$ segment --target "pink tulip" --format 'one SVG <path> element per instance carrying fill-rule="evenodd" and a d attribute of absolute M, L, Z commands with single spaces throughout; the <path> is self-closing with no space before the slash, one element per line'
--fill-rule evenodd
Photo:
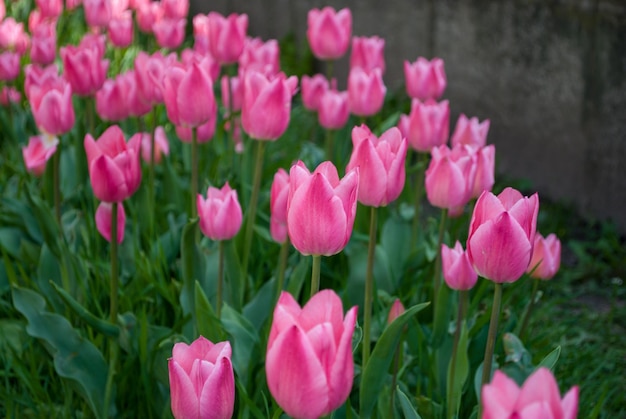
<path fill-rule="evenodd" d="M 128 99 L 129 93 L 129 88 L 135 89 L 135 86 L 124 82 L 124 80 L 118 76 L 115 80 L 109 79 L 105 81 L 101 89 L 96 92 L 96 111 L 101 119 L 112 121 L 122 121 L 130 116 Z"/>
<path fill-rule="evenodd" d="M 389 312 L 387 319 L 387 324 L 389 325 L 397 318 L 405 312 L 405 308 L 402 303 L 399 299 L 396 299 L 392 305 Z"/>
<path fill-rule="evenodd" d="M 461 114 L 458 120 L 451 138 L 452 147 L 458 144 L 469 145 L 473 147 L 481 148 L 486 145 L 486 139 L 490 125 L 490 120 L 486 119 L 481 124 L 476 117 L 469 119 L 463 114 Z"/>
<path fill-rule="evenodd" d="M 358 201 L 364 205 L 376 207 L 385 206 L 397 199 L 404 187 L 405 181 L 405 164 L 407 148 L 407 142 L 398 129 L 393 127 L 382 134 L 378 139 L 365 124 L 352 129 L 352 135 L 353 150 L 346 170 L 349 171 L 358 167 L 360 180 L 358 191 Z"/>
<path fill-rule="evenodd" d="M 210 53 L 209 40 L 209 20 L 208 15 L 203 14 L 199 13 L 193 17 L 192 21 L 194 40 L 194 50 L 202 54 Z"/>
<path fill-rule="evenodd" d="M 132 13 L 130 10 L 126 10 L 121 14 L 111 19 L 108 25 L 108 33 L 111 44 L 119 48 L 125 48 L 131 45 L 133 41 L 133 24 Z"/>
<path fill-rule="evenodd" d="M 127 90 L 127 98 L 126 98 L 129 116 L 138 117 L 144 116 L 151 112 L 153 108 L 152 104 L 146 101 L 140 91 L 139 92 L 138 79 L 133 68 L 117 76 L 117 82 L 126 86 Z"/>
<path fill-rule="evenodd" d="M 491 383 L 484 385 L 481 390 L 483 410 L 482 419 L 576 419 L 578 411 L 578 386 L 573 386 L 561 400 L 559 388 L 553 375 L 547 368 L 541 367 L 531 374 L 520 389 L 516 382 L 499 370 L 495 372 Z"/>
<path fill-rule="evenodd" d="M 54 84 L 59 79 L 58 68 L 53 64 L 43 67 L 39 65 L 31 64 L 26 66 L 25 71 L 24 90 L 26 97 L 30 99 L 31 97 L 30 91 L 33 86 L 40 88 L 51 83 Z M 38 92 L 41 90 L 37 89 L 35 90 Z"/>
<path fill-rule="evenodd" d="M 298 79 L 294 76 L 287 78 L 282 72 L 271 79 L 259 72 L 252 70 L 246 72 L 244 78 L 242 113 L 242 128 L 252 139 L 274 141 L 280 137 L 286 130 L 290 120 L 291 100 Z"/>
<path fill-rule="evenodd" d="M 385 71 L 385 61 L 384 54 L 385 40 L 377 36 L 371 37 L 353 37 L 352 42 L 352 47 L 350 59 L 350 68 L 359 67 L 366 71 L 370 71 L 376 68 L 380 69 L 383 74 Z"/>
<path fill-rule="evenodd" d="M 203 54 L 196 51 L 192 49 L 186 48 L 181 53 L 181 62 L 187 67 L 191 66 L 194 63 L 198 64 L 207 74 L 214 83 L 217 79 L 218 80 L 221 68 L 218 62 L 208 53 Z"/>
<path fill-rule="evenodd" d="M 278 41 L 272 39 L 264 42 L 259 38 L 246 38 L 243 51 L 239 59 L 239 67 L 246 70 L 255 70 L 263 73 L 267 75 L 274 75 L 280 71 L 280 54 Z"/>
<path fill-rule="evenodd" d="M 89 27 L 96 28 L 106 28 L 112 17 L 112 5 L 110 0 L 83 0 L 83 6 L 86 22 Z"/>
<path fill-rule="evenodd" d="M 411 114 L 406 118 L 401 118 L 401 122 L 404 126 L 400 128 L 405 134 L 410 146 L 417 151 L 422 152 L 429 152 L 434 147 L 446 144 L 449 133 L 449 104 L 447 100 L 438 103 L 430 100 L 424 103 L 416 99 L 412 101 Z"/>
<path fill-rule="evenodd" d="M 140 6 L 136 11 L 137 26 L 142 32 L 147 33 L 153 33 L 153 27 L 155 23 L 161 20 L 164 15 L 164 11 L 161 2 L 151 1 L 147 3 Z"/>
<path fill-rule="evenodd" d="M 239 232 L 242 222 L 242 210 L 237 197 L 237 191 L 230 188 L 228 182 L 220 189 L 213 187 L 208 188 L 206 201 L 199 193 L 197 196 L 197 207 L 200 229 L 206 236 L 213 240 L 227 240 L 232 238 Z"/>
<path fill-rule="evenodd" d="M 14 17 L 7 17 L 0 22 L 0 49 L 10 50 L 22 55 L 26 50 L 30 42 L 28 36 L 24 31 L 23 23 L 15 21 Z"/>
<path fill-rule="evenodd" d="M 311 174 L 303 162 L 299 161 L 290 168 L 290 186 L 287 215 L 288 231 L 291 242 L 298 251 L 305 255 L 322 255 L 329 256 L 340 252 L 347 244 L 351 236 L 356 213 L 359 178 L 359 168 L 350 171 L 340 180 L 335 166 L 329 161 L 321 163 Z"/>
<path fill-rule="evenodd" d="M 468 203 L 471 198 L 471 193 L 475 175 L 475 159 L 469 150 L 462 146 L 457 146 L 451 150 L 445 145 L 432 148 L 431 153 L 432 157 L 428 168 L 425 173 L 425 185 L 428 200 L 433 206 L 454 211 Z"/>
<path fill-rule="evenodd" d="M 212 119 L 196 128 L 196 139 L 199 144 L 208 142 L 213 139 L 215 133 L 216 125 L 216 118 L 212 118 Z M 188 143 L 192 143 L 192 128 L 185 126 L 176 126 L 175 130 L 178 137 L 182 142 Z"/>
<path fill-rule="evenodd" d="M 386 88 L 382 79 L 382 74 L 379 68 L 368 72 L 358 67 L 350 69 L 348 81 L 349 106 L 352 114 L 362 117 L 372 116 L 381 110 L 384 102 L 386 92 Z"/>
<path fill-rule="evenodd" d="M 63 9 L 63 0 L 36 0 L 35 2 L 38 8 L 41 12 L 42 17 L 47 18 L 57 18 L 61 13 Z"/>
<path fill-rule="evenodd" d="M 5 51 L 0 53 L 0 81 L 11 81 L 15 79 L 19 76 L 21 68 L 20 61 L 21 57 L 18 53 L 10 51 Z"/>
<path fill-rule="evenodd" d="M 334 60 L 343 56 L 347 52 L 352 34 L 352 18 L 351 11 L 345 8 L 337 12 L 331 7 L 327 6 L 322 9 L 311 9 L 308 13 L 307 20 L 308 24 L 307 31 L 307 38 L 313 54 L 319 59 L 324 60 Z"/>
<path fill-rule="evenodd" d="M 65 0 L 65 6 L 67 10 L 73 10 L 83 4 L 83 0 Z"/>
<path fill-rule="evenodd" d="M 0 3 L 0 21 L 1 21 L 5 18 L 6 12 L 6 7 L 4 3 L 4 1 L 3 1 L 1 2 Z"/>
<path fill-rule="evenodd" d="M 101 202 L 96 210 L 95 219 L 98 232 L 109 242 L 111 242 L 112 224 L 112 203 L 108 202 Z M 119 244 L 123 242 L 126 219 L 125 211 L 122 203 L 119 203 L 117 210 L 117 243 Z"/>
<path fill-rule="evenodd" d="M 201 336 L 189 345 L 182 343 L 175 343 L 171 357 L 168 362 L 172 414 L 177 419 L 200 418 L 215 419 L 224 419 L 231 418 L 234 410 L 235 392 L 234 374 L 231 359 L 231 347 L 229 341 L 214 343 Z"/>
<path fill-rule="evenodd" d="M 162 8 L 163 6 L 164 16 L 167 18 L 177 19 L 186 18 L 188 14 L 189 10 L 189 0 L 161 0 Z"/>
<path fill-rule="evenodd" d="M 301 80 L 302 101 L 305 108 L 311 111 L 317 111 L 323 94 L 329 89 L 329 82 L 322 74 L 317 74 L 312 77 L 304 75 Z"/>
<path fill-rule="evenodd" d="M 176 19 L 164 18 L 155 22 L 152 27 L 152 30 L 154 34 L 158 45 L 162 48 L 176 49 L 181 45 L 184 39 L 185 33 L 186 19 Z"/>
<path fill-rule="evenodd" d="M 29 84 L 28 95 L 35 122 L 40 131 L 56 136 L 69 132 L 75 124 L 75 115 L 72 100 L 72 88 L 65 80 L 57 76 L 50 75 L 43 79 L 41 85 Z"/>
<path fill-rule="evenodd" d="M 226 17 L 216 12 L 210 12 L 208 15 L 208 24 L 209 34 L 208 38 L 211 55 L 222 64 L 231 64 L 237 62 L 243 51 L 248 27 L 248 16 L 244 14 L 239 15 L 234 13 Z"/>
<path fill-rule="evenodd" d="M 155 131 L 154 135 L 155 135 L 154 141 L 155 147 L 154 163 L 159 164 L 161 163 L 163 155 L 169 155 L 169 142 L 164 129 L 162 126 L 158 126 Z M 152 160 L 152 148 L 151 135 L 148 133 L 143 133 L 141 140 L 141 155 L 144 161 L 148 164 L 150 164 Z"/>
<path fill-rule="evenodd" d="M 551 234 L 544 238 L 538 231 L 535 235 L 533 251 L 530 263 L 527 270 L 531 277 L 544 280 L 551 279 L 558 271 L 560 267 L 561 253 L 561 242 L 555 234 Z"/>
<path fill-rule="evenodd" d="M 472 266 L 460 242 L 456 241 L 454 248 L 449 248 L 443 243 L 441 247 L 441 255 L 443 271 L 443 276 L 446 283 L 451 289 L 458 290 L 468 290 L 474 287 L 478 279 L 478 275 Z"/>
<path fill-rule="evenodd" d="M 282 409 L 290 416 L 305 419 L 314 419 L 329 414 L 343 404 L 349 395 L 352 387 L 354 369 L 351 343 L 357 316 L 357 307 L 352 307 L 344 317 L 341 299 L 333 290 L 322 290 L 313 296 L 302 309 L 290 294 L 283 291 L 274 310 L 266 357 L 266 373 L 268 386 L 274 398 Z"/>
<path fill-rule="evenodd" d="M 476 202 L 471 220 L 468 238 L 466 247 L 469 259 L 479 275 L 498 283 L 513 282 L 520 278 L 527 269 L 529 265 L 532 253 L 539 205 L 538 195 L 534 194 L 530 198 L 522 196 L 520 192 L 512 188 L 507 188 L 497 196 L 489 192 L 484 192 Z"/>
<path fill-rule="evenodd" d="M 318 120 L 321 126 L 330 130 L 338 130 L 345 126 L 349 118 L 349 113 L 348 92 L 339 92 L 335 90 L 329 89 L 321 97 L 318 109 Z"/>
<path fill-rule="evenodd" d="M 243 75 L 240 71 L 239 77 L 233 77 L 223 76 L 221 79 L 221 90 L 223 105 L 226 110 L 227 117 L 230 112 L 237 112 L 241 111 L 243 99 Z M 230 100 L 232 95 L 232 101 Z"/>
<path fill-rule="evenodd" d="M 129 197 L 138 189 L 141 181 L 141 170 L 139 160 L 139 151 L 141 140 L 141 133 L 136 134 L 126 143 L 123 132 L 116 124 L 106 130 L 96 142 L 90 134 L 86 135 L 84 142 L 93 192 L 98 199 L 105 202 L 120 202 Z"/>
<path fill-rule="evenodd" d="M 63 63 L 63 71 L 65 79 L 71 84 L 73 93 L 82 96 L 87 96 L 92 95 L 101 88 L 105 80 L 109 64 L 108 60 L 103 59 L 105 50 L 105 39 L 104 35 L 86 35 L 78 46 L 66 46 L 61 48 L 60 53 Z"/>
<path fill-rule="evenodd" d="M 472 189 L 472 198 L 478 198 L 483 191 L 491 191 L 495 181 L 494 177 L 495 165 L 495 145 L 489 145 L 479 149 L 475 149 L 474 152 L 476 159 L 476 169 Z"/>
<path fill-rule="evenodd" d="M 140 51 L 137 56 L 134 63 L 136 82 L 139 96 L 148 104 L 153 105 L 163 102 L 163 82 L 168 64 L 168 60 L 158 51 L 151 55 L 144 52 Z"/>
<path fill-rule="evenodd" d="M 404 62 L 404 70 L 407 94 L 410 98 L 426 101 L 430 99 L 435 100 L 441 97 L 446 87 L 447 83 L 443 60 L 439 58 L 434 58 L 430 61 L 420 56 L 414 63 Z"/>
<path fill-rule="evenodd" d="M 56 21 L 47 20 L 38 24 L 34 30 L 32 36 L 32 42 L 30 51 L 31 61 L 36 64 L 39 64 L 44 66 L 52 63 L 56 57 L 56 44 L 57 40 L 56 33 Z"/>
<path fill-rule="evenodd" d="M 197 127 L 216 119 L 217 107 L 213 92 L 213 84 L 210 78 L 198 64 L 194 63 L 186 68 L 181 65 L 171 67 L 166 74 L 163 83 L 163 95 L 168 117 L 173 124 L 189 127 Z"/>
<path fill-rule="evenodd" d="M 112 18 L 120 17 L 121 16 L 127 12 L 132 12 L 129 8 L 129 0 L 110 0 L 111 4 Z"/>
<path fill-rule="evenodd" d="M 270 233 L 274 241 L 278 243 L 284 243 L 288 238 L 287 215 L 287 206 L 290 187 L 289 182 L 289 174 L 281 167 L 274 176 L 270 194 Z"/>
<path fill-rule="evenodd" d="M 7 106 L 11 103 L 19 103 L 21 99 L 21 95 L 19 91 L 11 87 L 5 86 L 0 89 L 0 105 Z"/>
<path fill-rule="evenodd" d="M 22 148 L 23 159 L 27 170 L 36 176 L 40 176 L 45 172 L 46 163 L 55 152 L 59 141 L 57 137 L 47 135 L 31 136 L 28 145 Z"/>

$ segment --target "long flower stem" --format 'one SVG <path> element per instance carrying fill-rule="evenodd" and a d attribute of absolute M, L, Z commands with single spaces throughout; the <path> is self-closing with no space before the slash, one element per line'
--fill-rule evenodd
<path fill-rule="evenodd" d="M 61 146 L 60 141 L 53 156 L 53 190 L 55 213 L 55 218 L 59 227 L 60 231 L 62 231 L 61 220 L 61 212 L 60 207 L 61 203 L 60 190 L 60 164 Z"/>
<path fill-rule="evenodd" d="M 522 323 L 518 333 L 518 336 L 521 340 L 523 337 L 529 322 L 531 313 L 534 307 L 539 285 L 539 279 L 533 279 L 533 285 L 531 294 L 531 298 L 524 315 Z"/>
<path fill-rule="evenodd" d="M 251 196 L 247 215 L 244 246 L 243 263 L 243 271 L 247 278 L 248 273 L 249 255 L 250 252 L 257 206 L 259 192 L 263 165 L 263 157 L 265 145 L 265 141 L 256 141 L 257 144 L 256 149 L 255 166 L 253 182 Z"/>
<path fill-rule="evenodd" d="M 496 338 L 501 306 L 502 294 L 502 283 L 495 283 L 495 287 L 493 303 L 489 329 L 483 365 L 481 388 L 488 383 L 491 377 L 491 373 L 492 361 Z M 479 407 L 479 415 L 476 417 L 481 417 L 482 407 L 482 402 Z"/>
<path fill-rule="evenodd" d="M 312 259 L 313 261 L 312 266 L 311 289 L 310 296 L 312 297 L 319 291 L 320 281 L 321 259 L 321 255 L 312 255 Z"/>
<path fill-rule="evenodd" d="M 117 255 L 118 249 L 117 220 L 118 208 L 119 202 L 112 203 L 111 219 L 111 234 L 110 249 L 111 265 L 110 288 L 110 315 L 109 319 L 112 324 L 117 324 L 118 302 L 118 260 Z M 117 360 L 119 348 L 115 338 L 111 338 L 109 349 L 109 369 L 106 386 L 105 395 L 105 403 L 104 408 L 107 413 L 109 407 L 112 395 L 112 389 L 113 381 L 117 364 Z"/>
<path fill-rule="evenodd" d="M 368 250 L 368 256 L 365 283 L 364 309 L 362 365 L 363 369 L 367 364 L 370 353 L 370 337 L 373 296 L 373 269 L 377 236 L 377 207 L 371 207 L 370 220 L 370 232 Z"/>
<path fill-rule="evenodd" d="M 193 127 L 191 130 L 192 134 L 192 144 L 191 157 L 192 161 L 191 182 L 190 213 L 190 218 L 195 219 L 197 215 L 197 208 L 196 204 L 197 198 L 196 196 L 198 191 L 198 151 L 197 132 L 197 128 Z"/>
<path fill-rule="evenodd" d="M 152 121 L 151 138 L 151 150 L 149 170 L 149 182 L 148 186 L 149 198 L 149 207 L 154 209 L 155 205 L 155 168 L 156 152 L 155 148 L 156 142 L 155 138 L 156 134 L 157 119 L 157 115 L 156 106 L 154 106 L 152 111 L 153 117 Z M 154 225 L 155 223 L 155 216 L 153 211 L 150 211 L 150 240 L 153 237 L 155 229 Z"/>
<path fill-rule="evenodd" d="M 334 131 L 330 129 L 326 129 L 325 132 L 326 152 L 326 156 L 327 160 L 332 161 L 333 161 L 333 149 Z"/>
<path fill-rule="evenodd" d="M 287 239 L 281 246 L 279 258 L 279 268 L 277 280 L 277 294 L 276 301 L 280 295 L 283 288 L 284 282 L 285 272 L 287 263 L 287 259 L 289 251 L 289 239 Z"/>
<path fill-rule="evenodd" d="M 439 229 L 438 242 L 437 252 L 434 269 L 435 269 L 433 280 L 433 313 L 434 311 L 437 298 L 441 281 L 440 275 L 441 271 L 441 249 L 443 241 L 447 219 L 448 211 L 447 209 L 442 209 Z"/>
<path fill-rule="evenodd" d="M 454 385 L 454 379 L 456 371 L 456 365 L 458 357 L 458 345 L 465 318 L 468 302 L 469 294 L 467 290 L 463 290 L 459 292 L 459 299 L 456 328 L 453 342 L 452 357 L 450 371 L 448 378 L 449 387 Z M 448 418 L 453 419 L 456 415 L 456 408 L 453 404 L 456 399 L 455 395 L 451 396 L 448 401 L 448 406 L 447 410 Z"/>
<path fill-rule="evenodd" d="M 417 240 L 419 229 L 419 223 L 421 204 L 422 197 L 424 190 L 424 181 L 426 161 L 428 156 L 424 153 L 418 153 L 417 169 L 415 184 L 414 211 L 412 230 L 412 247 L 414 250 L 418 240 Z"/>
<path fill-rule="evenodd" d="M 224 246 L 223 241 L 219 241 L 219 248 L 218 253 L 219 251 L 218 273 L 217 286 L 216 309 L 216 315 L 219 320 L 221 316 L 222 299 L 223 289 L 223 283 L 224 261 Z"/>

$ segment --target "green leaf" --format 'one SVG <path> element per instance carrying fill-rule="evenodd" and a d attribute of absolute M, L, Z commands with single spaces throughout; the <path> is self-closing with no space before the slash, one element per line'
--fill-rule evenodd
<path fill-rule="evenodd" d="M 226 339 L 226 334 L 210 303 L 199 282 L 195 281 L 195 320 L 198 333 L 213 342 L 219 342 Z"/>
<path fill-rule="evenodd" d="M 243 385 L 247 386 L 248 379 L 251 368 L 255 364 L 253 361 L 253 355 L 259 344 L 259 337 L 253 325 L 242 315 L 225 303 L 222 310 L 222 323 L 229 336 L 232 346 L 232 358 L 233 366 L 240 380 L 243 380 Z"/>
<path fill-rule="evenodd" d="M 203 272 L 198 267 L 199 264 L 194 262 L 201 261 L 201 256 L 196 244 L 196 237 L 198 226 L 198 218 L 186 224 L 183 230 L 181 241 L 181 251 L 182 273 L 183 286 L 181 292 L 180 301 L 184 316 L 194 313 L 194 304 L 195 300 L 194 296 L 195 284 L 195 280 L 202 280 L 199 272 Z"/>
<path fill-rule="evenodd" d="M 397 398 L 400 403 L 401 410 L 405 419 L 421 419 L 420 415 L 417 412 L 411 403 L 409 399 L 405 393 L 401 390 L 399 386 L 396 389 L 396 394 Z"/>
<path fill-rule="evenodd" d="M 410 243 L 411 239 L 411 229 L 408 223 L 397 217 L 390 217 L 383 225 L 381 236 L 381 245 L 388 257 L 391 274 L 393 278 L 394 285 L 397 286 L 403 274 L 406 261 L 411 249 Z"/>
<path fill-rule="evenodd" d="M 100 352 L 91 342 L 80 336 L 65 317 L 45 311 L 45 301 L 40 295 L 33 291 L 16 287 L 12 291 L 14 307 L 28 319 L 27 332 L 30 336 L 44 340 L 51 348 L 55 369 L 60 376 L 73 380 L 77 383 L 81 394 L 86 400 L 95 416 L 100 418 L 104 409 L 104 398 L 108 368 L 103 356 Z M 108 411 L 115 411 L 113 405 Z"/>
<path fill-rule="evenodd" d="M 274 301 L 276 294 L 276 279 L 273 278 L 262 285 L 262 286 L 253 298 L 243 309 L 243 314 L 253 325 L 257 331 L 259 331 L 267 318 L 268 318 L 273 309 L 275 301 Z"/>
<path fill-rule="evenodd" d="M 462 391 L 469 374 L 469 361 L 467 353 L 468 347 L 468 331 L 465 322 L 463 322 L 457 348 L 454 376 L 451 376 L 452 359 L 451 357 L 448 369 L 447 392 L 447 402 L 449 407 L 451 407 L 454 415 L 453 417 L 457 417 L 458 412 L 462 396 Z M 449 411 L 448 416 L 452 416 Z M 456 354 L 452 354 L 453 358 Z"/>
<path fill-rule="evenodd" d="M 311 257 L 307 256 L 301 256 L 299 261 L 295 268 L 287 279 L 287 284 L 286 289 L 297 301 L 298 299 L 305 281 L 307 277 L 310 278 L 311 272 Z"/>
<path fill-rule="evenodd" d="M 435 349 L 440 347 L 448 333 L 448 329 L 451 312 L 451 307 L 450 298 L 452 293 L 450 289 L 445 283 L 440 284 L 437 296 L 436 306 L 434 315 L 433 330 L 431 337 L 431 346 Z"/>
<path fill-rule="evenodd" d="M 536 369 L 540 368 L 541 367 L 545 367 L 553 371 L 556 364 L 560 356 L 561 350 L 561 346 L 557 346 L 554 350 L 550 352 L 547 356 L 543 358 L 537 366 Z"/>
<path fill-rule="evenodd" d="M 240 311 L 243 303 L 245 288 L 245 280 L 236 247 L 233 240 L 223 241 L 224 261 L 227 284 L 231 292 L 231 303 L 236 311 Z"/>
<path fill-rule="evenodd" d="M 385 328 L 372 353 L 370 358 L 364 368 L 361 382 L 360 393 L 360 413 L 362 417 L 370 417 L 376 402 L 383 386 L 396 349 L 399 343 L 405 324 L 417 313 L 429 305 L 431 303 L 423 303 L 414 306 L 408 309 Z"/>

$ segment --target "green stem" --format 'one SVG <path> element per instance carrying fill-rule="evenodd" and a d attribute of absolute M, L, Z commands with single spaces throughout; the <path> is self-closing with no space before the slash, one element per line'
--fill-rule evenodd
<path fill-rule="evenodd" d="M 313 264 L 312 265 L 311 289 L 310 296 L 312 297 L 319 291 L 320 281 L 321 259 L 321 255 L 312 255 Z"/>
<path fill-rule="evenodd" d="M 389 418 L 394 418 L 394 410 L 395 392 L 397 380 L 399 369 L 401 352 L 402 344 L 402 340 L 401 338 L 396 348 L 393 361 L 393 368 L 392 383 L 390 391 L 390 395 Z"/>
<path fill-rule="evenodd" d="M 118 301 L 118 261 L 117 254 L 118 248 L 117 225 L 118 203 L 114 202 L 112 205 L 111 218 L 111 242 L 110 240 L 111 264 L 110 291 L 110 322 L 117 325 Z M 105 417 L 108 417 L 108 411 L 112 395 L 112 390 L 115 372 L 117 365 L 117 361 L 119 348 L 117 342 L 112 337 L 109 348 L 109 369 L 106 386 L 104 410 L 105 408 Z"/>
<path fill-rule="evenodd" d="M 330 129 L 326 129 L 325 132 L 326 152 L 326 156 L 327 160 L 332 161 L 333 161 L 333 143 L 334 131 Z"/>
<path fill-rule="evenodd" d="M 435 305 L 441 281 L 441 247 L 442 247 L 445 230 L 445 226 L 447 221 L 448 210 L 444 208 L 442 211 L 440 222 L 438 240 L 438 244 L 436 257 L 435 264 L 434 268 L 435 270 L 433 278 L 433 313 L 435 310 Z"/>
<path fill-rule="evenodd" d="M 61 212 L 60 207 L 61 203 L 60 190 L 60 165 L 61 145 L 60 141 L 53 156 L 53 190 L 55 213 L 55 218 L 61 232 L 63 231 L 61 223 Z"/>
<path fill-rule="evenodd" d="M 518 338 L 522 339 L 527 328 L 531 313 L 534 307 L 535 302 L 540 280 L 538 279 L 533 279 L 533 284 L 530 301 L 526 309 L 522 323 L 518 333 Z"/>
<path fill-rule="evenodd" d="M 491 373 L 492 361 L 496 338 L 502 298 L 502 283 L 495 283 L 495 287 L 493 303 L 489 329 L 483 365 L 481 388 L 488 383 L 491 377 Z M 479 413 L 477 417 L 481 417 L 482 409 L 482 402 L 479 406 Z"/>
<path fill-rule="evenodd" d="M 331 79 L 332 81 L 333 71 L 333 66 L 334 62 L 331 60 L 327 60 L 326 63 L 326 77 L 330 84 Z"/>
<path fill-rule="evenodd" d="M 152 111 L 153 115 L 152 123 L 151 136 L 151 151 L 149 169 L 149 183 L 148 187 L 149 197 L 149 208 L 155 208 L 155 168 L 156 152 L 155 148 L 156 142 L 155 138 L 156 132 L 157 120 L 156 110 L 156 106 L 154 106 Z M 155 216 L 153 211 L 149 211 L 150 215 L 150 240 L 153 237 L 155 229 L 154 225 L 155 221 Z"/>
<path fill-rule="evenodd" d="M 458 357 L 458 346 L 468 304 L 469 294 L 467 290 L 461 290 L 459 293 L 459 300 L 457 317 L 457 321 L 453 344 L 451 366 L 448 378 L 448 385 L 453 389 L 456 365 Z M 456 395 L 452 394 L 448 401 L 448 406 L 447 410 L 449 419 L 453 419 L 456 415 L 456 408 L 453 404 L 456 399 Z"/>
<path fill-rule="evenodd" d="M 373 295 L 373 269 L 377 236 L 377 207 L 371 207 L 370 220 L 370 230 L 368 250 L 368 256 L 365 283 L 364 310 L 362 361 L 362 367 L 365 368 L 370 354 L 370 337 Z"/>
<path fill-rule="evenodd" d="M 417 240 L 419 228 L 419 223 L 421 203 L 424 190 L 424 180 L 427 157 L 429 156 L 425 153 L 418 153 L 417 171 L 415 183 L 414 212 L 412 231 L 412 250 L 416 247 L 418 240 Z"/>
<path fill-rule="evenodd" d="M 279 258 L 279 268 L 278 275 L 277 292 L 276 301 L 279 297 L 283 288 L 284 282 L 285 272 L 287 263 L 287 259 L 289 251 L 289 239 L 287 238 L 283 244 L 282 242 Z"/>
<path fill-rule="evenodd" d="M 243 263 L 243 271 L 247 278 L 248 273 L 249 255 L 250 252 L 257 206 L 259 192 L 263 165 L 263 157 L 265 145 L 265 141 L 256 141 L 257 144 L 256 149 L 255 166 L 253 182 L 251 196 L 247 215 L 244 246 Z"/>
<path fill-rule="evenodd" d="M 218 249 L 219 254 L 218 271 L 217 287 L 216 308 L 216 315 L 219 320 L 221 317 L 222 298 L 223 290 L 223 282 L 224 260 L 224 246 L 223 241 L 219 241 L 219 251 Z"/>
<path fill-rule="evenodd" d="M 197 131 L 196 127 L 191 128 L 192 136 L 192 143 L 191 158 L 192 162 L 191 178 L 191 182 L 190 213 L 190 218 L 195 219 L 197 215 L 197 208 L 196 204 L 198 188 L 198 152 Z"/>

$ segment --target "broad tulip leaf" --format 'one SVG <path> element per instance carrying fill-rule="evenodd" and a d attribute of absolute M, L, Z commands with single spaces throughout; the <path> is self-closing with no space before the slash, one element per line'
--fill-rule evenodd
<path fill-rule="evenodd" d="M 561 346 L 557 346 L 554 350 L 550 352 L 547 356 L 543 358 L 537 366 L 536 369 L 540 368 L 541 367 L 545 367 L 553 371 L 556 364 L 560 356 L 561 350 Z"/>
<path fill-rule="evenodd" d="M 91 342 L 80 336 L 65 317 L 46 311 L 45 306 L 45 301 L 37 292 L 16 287 L 12 291 L 14 307 L 28 319 L 26 330 L 30 336 L 44 340 L 50 347 L 54 361 L 55 370 L 62 377 L 74 380 L 77 384 L 81 394 L 86 400 L 95 416 L 100 418 L 104 409 L 104 399 L 108 369 L 107 365 L 102 354 Z M 112 405 L 109 411 L 113 412 L 115 410 Z"/>
<path fill-rule="evenodd" d="M 465 322 L 463 322 L 457 348 L 454 376 L 451 375 L 452 359 L 451 357 L 448 369 L 447 392 L 447 405 L 452 408 L 453 413 L 448 412 L 448 417 L 456 417 L 458 412 L 461 400 L 463 387 L 469 375 L 469 361 L 467 353 L 468 347 L 468 331 Z M 452 357 L 456 356 L 452 353 Z"/>
<path fill-rule="evenodd" d="M 273 310 L 277 293 L 276 288 L 277 286 L 275 277 L 263 284 L 251 301 L 244 307 L 243 314 L 251 323 L 257 331 L 260 331 L 262 326 Z"/>
<path fill-rule="evenodd" d="M 226 334 L 210 303 L 199 282 L 195 281 L 195 316 L 196 326 L 199 334 L 213 342 L 219 342 L 225 340 Z"/>
<path fill-rule="evenodd" d="M 252 357 L 259 344 L 259 337 L 253 325 L 242 315 L 225 303 L 222 310 L 222 316 L 221 320 L 224 328 L 230 337 L 232 348 L 232 357 L 233 367 L 236 372 L 239 379 L 243 381 L 244 386 L 247 386 L 250 369 L 254 364 Z"/>
<path fill-rule="evenodd" d="M 436 298 L 436 306 L 434 316 L 433 331 L 431 337 L 431 346 L 435 349 L 439 348 L 442 344 L 448 332 L 449 321 L 451 314 L 451 309 L 450 298 L 452 294 L 450 288 L 445 283 L 441 283 Z"/>
<path fill-rule="evenodd" d="M 362 377 L 360 389 L 360 413 L 362 417 L 370 417 L 379 395 L 386 380 L 387 372 L 390 366 L 401 337 L 405 324 L 417 313 L 429 305 L 431 303 L 423 303 L 414 306 L 408 309 L 385 328 L 372 353 L 368 362 L 364 367 Z"/>
<path fill-rule="evenodd" d="M 198 219 L 189 222 L 184 228 L 181 239 L 182 280 L 183 284 L 180 297 L 180 301 L 184 315 L 188 315 L 194 313 L 194 300 L 195 281 L 201 279 L 199 272 L 202 272 L 197 268 L 198 264 L 196 262 L 202 260 L 196 245 L 196 236 L 198 229 Z"/>
<path fill-rule="evenodd" d="M 381 236 L 381 246 L 386 252 L 388 257 L 390 269 L 394 284 L 397 287 L 403 275 L 405 264 L 411 248 L 410 244 L 411 238 L 411 230 L 407 223 L 398 217 L 390 217 L 383 225 Z"/>
<path fill-rule="evenodd" d="M 420 415 L 417 412 L 411 403 L 409 399 L 405 393 L 401 390 L 399 386 L 396 389 L 396 394 L 397 398 L 400 403 L 401 410 L 405 419 L 421 419 Z"/>
<path fill-rule="evenodd" d="M 245 288 L 245 280 L 240 261 L 235 244 L 233 240 L 223 241 L 222 245 L 224 254 L 225 272 L 225 278 L 222 279 L 228 283 L 223 284 L 225 289 L 230 289 L 231 293 L 231 303 L 236 311 L 240 311 L 243 303 Z"/>
<path fill-rule="evenodd" d="M 301 256 L 299 262 L 294 269 L 291 274 L 287 279 L 287 284 L 286 291 L 289 292 L 297 301 L 299 296 L 306 278 L 311 276 L 311 257 L 307 256 Z"/>

